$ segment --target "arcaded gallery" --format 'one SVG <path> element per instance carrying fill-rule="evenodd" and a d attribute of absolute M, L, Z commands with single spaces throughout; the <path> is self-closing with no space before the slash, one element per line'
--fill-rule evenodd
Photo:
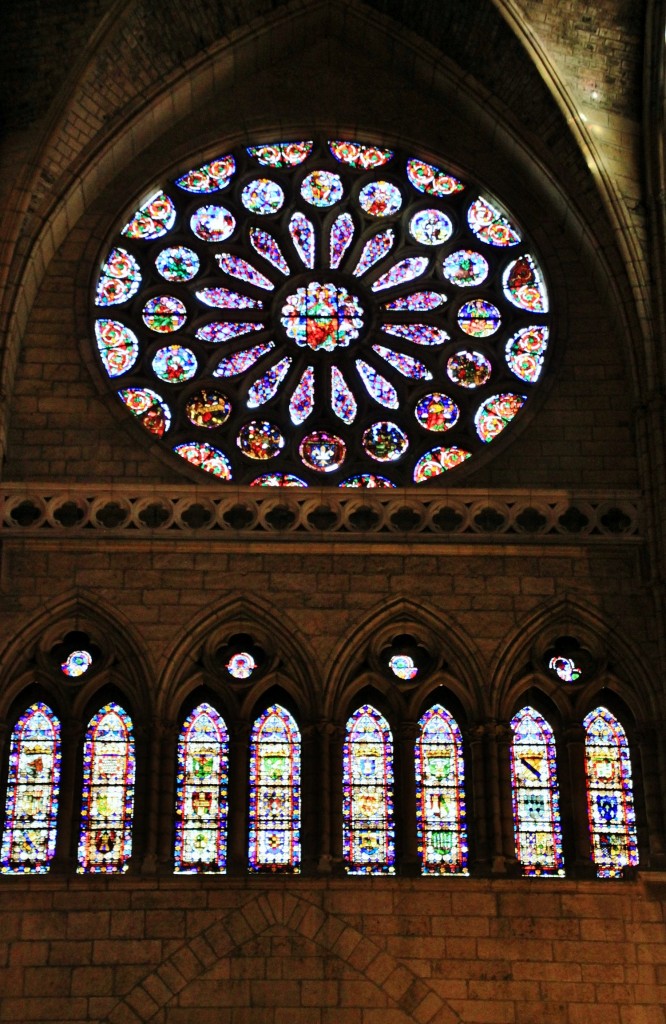
<path fill-rule="evenodd" d="M 0 1024 L 666 1024 L 666 420 L 666 303 L 665 0 L 135 0 L 8 3 L 2 33 L 0 523 Z"/>

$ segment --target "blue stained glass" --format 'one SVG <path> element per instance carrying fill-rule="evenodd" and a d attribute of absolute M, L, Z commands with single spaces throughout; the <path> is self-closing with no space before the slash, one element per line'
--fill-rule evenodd
<path fill-rule="evenodd" d="M 421 729 L 415 748 L 417 819 L 417 830 L 423 874 L 441 874 L 448 873 L 467 874 L 467 860 L 468 854 L 464 784 L 465 779 L 462 737 L 456 721 L 443 706 L 436 704 L 423 715 L 419 722 Z"/>
<path fill-rule="evenodd" d="M 393 746 L 391 732 L 385 719 L 371 705 L 363 705 L 348 719 L 343 750 L 343 855 L 347 874 L 395 874 L 395 829 L 393 813 Z"/>
<path fill-rule="evenodd" d="M 446 302 L 446 297 L 443 293 L 432 291 L 420 291 L 409 295 L 400 297 L 385 304 L 383 308 L 389 310 L 424 311 L 429 311 L 439 307 Z"/>
<path fill-rule="evenodd" d="M 136 335 L 121 322 L 108 319 L 98 319 L 95 323 L 95 329 L 97 344 L 105 369 L 110 377 L 120 376 L 133 366 L 139 354 L 139 344 Z"/>
<path fill-rule="evenodd" d="M 284 204 L 284 192 L 277 182 L 264 178 L 252 180 L 242 191 L 241 199 L 243 204 L 249 212 L 261 215 L 269 215 L 278 211 Z"/>
<path fill-rule="evenodd" d="M 475 235 L 482 241 L 494 246 L 503 247 L 517 245 L 521 240 L 521 236 L 504 215 L 489 201 L 480 197 L 471 204 L 468 213 L 468 224 Z"/>
<path fill-rule="evenodd" d="M 171 421 L 171 413 L 169 407 L 153 389 L 132 387 L 120 390 L 117 394 L 133 415 L 137 417 L 144 428 L 161 438 L 169 428 Z"/>
<path fill-rule="evenodd" d="M 424 193 L 442 197 L 450 195 L 462 190 L 464 187 L 463 183 L 448 173 L 433 165 L 417 159 L 408 159 L 407 164 L 407 175 L 410 182 L 417 190 Z"/>
<path fill-rule="evenodd" d="M 295 425 L 299 425 L 305 421 L 313 411 L 314 405 L 314 366 L 308 366 L 304 371 L 299 382 L 292 395 L 289 404 L 289 411 L 291 420 Z"/>
<path fill-rule="evenodd" d="M 356 365 L 364 385 L 369 394 L 373 398 L 380 404 L 388 408 L 395 409 L 399 407 L 398 395 L 396 389 L 380 374 L 372 366 L 360 359 L 356 359 Z"/>
<path fill-rule="evenodd" d="M 621 877 L 624 867 L 636 867 L 639 862 L 635 816 L 631 759 L 626 734 L 621 724 L 606 708 L 599 706 L 586 716 L 583 723 L 586 731 L 586 769 L 588 816 L 593 857 L 599 878 Z"/>
<path fill-rule="evenodd" d="M 535 313 L 547 313 L 549 308 L 547 293 L 540 270 L 536 262 L 530 255 L 526 254 L 509 264 L 505 270 L 502 278 L 504 294 L 511 303 L 520 309 Z"/>
<path fill-rule="evenodd" d="M 353 239 L 354 233 L 354 223 L 352 217 L 347 213 L 343 213 L 336 219 L 331 228 L 330 237 L 330 266 L 335 269 L 340 266 L 347 250 Z"/>
<path fill-rule="evenodd" d="M 444 259 L 442 266 L 444 275 L 449 282 L 460 287 L 478 286 L 487 278 L 489 270 L 489 264 L 480 253 L 468 249 L 453 252 Z"/>
<path fill-rule="evenodd" d="M 103 266 L 98 282 L 95 303 L 100 306 L 116 305 L 124 302 L 131 298 L 138 290 L 142 281 L 139 265 L 135 258 L 123 248 L 118 247 L 111 250 Z"/>
<path fill-rule="evenodd" d="M 346 423 L 349 424 L 353 422 L 357 413 L 357 404 L 354 396 L 337 366 L 331 366 L 331 405 L 335 414 Z"/>
<path fill-rule="evenodd" d="M 288 277 L 290 271 L 289 267 L 275 238 L 269 233 L 258 228 L 254 227 L 250 229 L 250 240 L 252 245 L 256 252 L 267 260 L 279 271 Z"/>
<path fill-rule="evenodd" d="M 332 154 L 338 161 L 360 170 L 371 170 L 383 166 L 393 158 L 394 154 L 391 150 L 347 140 L 333 140 L 329 142 L 329 147 Z"/>
<path fill-rule="evenodd" d="M 265 329 L 263 324 L 259 323 L 243 322 L 213 322 L 205 325 L 196 332 L 196 338 L 203 341 L 217 344 L 229 341 L 250 333 L 260 331 Z"/>
<path fill-rule="evenodd" d="M 386 478 L 375 474 L 358 474 L 348 478 L 339 485 L 342 488 L 364 489 L 385 488 L 394 488 L 397 486 Z"/>
<path fill-rule="evenodd" d="M 262 308 L 264 303 L 260 300 L 251 298 L 229 289 L 221 287 L 212 287 L 196 292 L 196 296 L 200 301 L 209 306 L 219 308 L 237 309 L 248 308 Z"/>
<path fill-rule="evenodd" d="M 263 144 L 256 146 L 247 147 L 248 154 L 256 159 L 262 166 L 281 167 L 295 167 L 304 162 L 311 153 L 313 146 L 313 140 L 295 142 Z"/>
<path fill-rule="evenodd" d="M 423 274 L 427 268 L 429 261 L 427 257 L 409 257 L 400 261 L 392 267 L 384 274 L 377 279 L 372 286 L 372 291 L 374 292 L 398 285 L 405 282 L 413 280 Z"/>
<path fill-rule="evenodd" d="M 315 257 L 315 230 L 313 224 L 306 216 L 296 211 L 292 216 L 289 223 L 289 230 L 295 248 L 305 266 L 310 269 L 314 269 Z"/>
<path fill-rule="evenodd" d="M 301 737 L 295 719 L 285 708 L 275 704 L 268 708 L 254 723 L 250 739 L 250 785 L 248 858 L 250 871 L 295 872 L 300 871 L 301 778 Z"/>
<path fill-rule="evenodd" d="M 135 239 L 152 240 L 164 235 L 174 226 L 176 215 L 176 209 L 171 199 L 162 192 L 158 192 L 144 203 L 134 215 L 132 219 L 123 229 L 121 234 L 127 237 Z"/>
<path fill-rule="evenodd" d="M 442 211 L 435 209 L 425 209 L 417 212 L 411 219 L 409 225 L 409 231 L 416 242 L 424 245 L 435 246 L 444 243 L 451 236 L 453 229 L 452 221 Z"/>
<path fill-rule="evenodd" d="M 192 465 L 212 475 L 225 480 L 231 480 L 232 476 L 231 467 L 228 459 L 224 453 L 206 442 L 187 442 L 174 446 L 174 452 Z"/>
<path fill-rule="evenodd" d="M 273 487 L 305 487 L 309 486 L 302 480 L 293 474 L 274 473 L 272 474 L 264 474 L 250 482 L 250 486 Z"/>
<path fill-rule="evenodd" d="M 185 191 L 193 193 L 211 193 L 225 188 L 228 184 L 235 171 L 236 165 L 234 157 L 230 155 L 225 155 L 207 163 L 196 169 L 191 170 L 177 179 L 175 184 Z"/>
<path fill-rule="evenodd" d="M 525 707 L 510 720 L 514 736 L 511 751 L 512 788 L 516 855 L 525 875 L 564 875 L 555 743 L 552 728 L 534 708 Z"/>
<path fill-rule="evenodd" d="M 359 203 L 362 209 L 370 216 L 379 217 L 389 216 L 398 212 L 402 205 L 402 196 L 399 188 L 387 181 L 373 181 L 364 186 L 359 193 Z"/>
<path fill-rule="evenodd" d="M 175 873 L 224 872 L 226 868 L 228 796 L 228 735 L 224 721 L 211 705 L 202 702 L 189 716 L 183 724 L 178 744 L 175 857 Z"/>
<path fill-rule="evenodd" d="M 307 175 L 301 186 L 301 194 L 308 203 L 320 208 L 327 208 L 338 202 L 343 197 L 343 185 L 339 174 L 321 170 L 316 170 Z"/>
<path fill-rule="evenodd" d="M 244 372 L 249 369 L 263 356 L 274 348 L 274 343 L 270 341 L 241 351 L 221 359 L 216 368 L 213 372 L 213 376 L 217 378 L 224 377 L 232 377 Z"/>
<path fill-rule="evenodd" d="M 183 246 L 168 247 L 161 251 L 155 261 L 158 272 L 167 280 L 174 282 L 190 281 L 198 273 L 200 262 L 199 258 L 193 250 Z"/>
<path fill-rule="evenodd" d="M 375 235 L 365 243 L 359 260 L 353 272 L 355 276 L 360 277 L 368 270 L 387 255 L 391 250 L 394 244 L 395 236 L 392 228 Z"/>
<path fill-rule="evenodd" d="M 520 379 L 529 383 L 534 383 L 540 375 L 548 342 L 548 328 L 544 326 L 530 326 L 519 331 L 510 338 L 505 347 L 505 354 L 508 365 L 512 372 Z"/>
<path fill-rule="evenodd" d="M 216 259 L 222 271 L 233 277 L 262 289 L 267 290 L 274 290 L 274 284 L 245 260 L 229 253 L 221 253 L 216 255 Z"/>
<path fill-rule="evenodd" d="M 268 402 L 275 394 L 288 372 L 292 361 L 291 357 L 285 357 L 264 373 L 248 390 L 247 408 L 256 408 Z"/>
<path fill-rule="evenodd" d="M 423 363 L 405 354 L 396 352 L 380 345 L 372 345 L 373 351 L 383 358 L 392 366 L 405 377 L 418 380 L 432 380 L 432 374 Z"/>
<path fill-rule="evenodd" d="M 445 344 L 449 340 L 449 336 L 444 330 L 425 324 L 420 324 L 415 324 L 398 325 L 394 324 L 385 324 L 381 327 L 385 333 L 406 339 L 414 344 L 428 346 L 437 346 Z"/>
<path fill-rule="evenodd" d="M 191 216 L 190 223 L 192 232 L 200 239 L 210 243 L 223 241 L 229 238 L 234 232 L 236 225 L 235 219 L 229 210 L 224 207 L 208 205 L 200 208 Z"/>

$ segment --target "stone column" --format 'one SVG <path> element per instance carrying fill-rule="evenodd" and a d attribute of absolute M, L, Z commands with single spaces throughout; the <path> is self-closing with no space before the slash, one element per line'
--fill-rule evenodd
<path fill-rule="evenodd" d="M 147 763 L 148 767 L 148 777 L 144 780 L 144 790 L 147 805 L 145 817 L 146 825 L 143 837 L 144 847 L 141 868 L 142 874 L 156 874 L 158 867 L 158 855 L 160 835 L 161 813 L 160 800 L 163 775 L 163 749 L 164 729 L 161 721 L 155 718 L 151 721 L 149 736 L 144 736 L 144 740 L 149 743 Z M 167 774 L 172 775 L 172 765 L 175 751 L 168 750 L 171 757 L 166 759 L 171 770 Z M 173 806 L 171 818 L 173 823 Z"/>
<path fill-rule="evenodd" d="M 321 720 L 317 726 L 317 732 L 319 744 L 319 803 L 318 812 L 319 836 L 317 870 L 320 874 L 330 874 L 332 870 L 331 831 L 331 739 L 335 732 L 334 726 L 328 720 Z"/>
<path fill-rule="evenodd" d="M 488 837 L 488 819 L 491 802 L 487 784 L 485 768 L 489 753 L 487 727 L 481 723 L 471 728 L 466 738 L 466 746 L 469 751 L 469 758 L 466 764 L 466 778 L 465 795 L 467 814 L 468 841 L 470 845 L 470 870 L 472 874 L 483 877 L 489 874 L 491 864 Z"/>
<path fill-rule="evenodd" d="M 52 862 L 51 871 L 58 874 L 72 874 L 76 869 L 80 822 L 82 791 L 81 787 L 82 773 L 79 762 L 83 754 L 81 740 L 83 731 L 82 722 L 68 718 L 61 722 L 61 766 L 58 823 L 55 855 Z"/>
<path fill-rule="evenodd" d="M 520 866 L 516 858 L 513 816 L 510 750 L 513 739 L 513 731 L 508 723 L 493 722 L 488 724 L 488 752 L 487 769 L 489 774 L 488 785 L 492 809 L 493 834 L 492 873 L 496 875 L 520 875 Z"/>
<path fill-rule="evenodd" d="M 567 754 L 568 778 L 570 783 L 569 794 L 571 810 L 572 834 L 567 843 L 573 855 L 573 862 L 567 866 L 567 872 L 574 878 L 594 878 L 596 873 L 592 858 L 592 850 L 588 818 L 585 765 L 585 729 L 581 723 L 572 723 L 566 729 L 562 738 Z"/>
<path fill-rule="evenodd" d="M 637 737 L 639 758 L 635 757 L 632 751 L 632 767 L 634 774 L 635 795 L 639 796 L 639 789 L 641 778 L 647 831 L 649 866 L 652 870 L 666 871 L 666 852 L 664 848 L 664 823 L 661 806 L 659 781 L 660 777 L 659 764 L 659 737 L 663 736 L 663 723 L 658 723 L 640 730 Z M 645 851 L 638 850 L 641 862 L 645 857 Z M 640 766 L 640 772 L 635 769 Z M 641 837 L 639 829 L 639 842 Z"/>
<path fill-rule="evenodd" d="M 415 876 L 420 873 L 420 860 L 418 847 L 415 767 L 415 745 L 419 731 L 418 722 L 404 721 L 398 729 L 399 755 L 395 775 L 398 785 L 394 796 L 397 858 L 399 875 Z"/>
<path fill-rule="evenodd" d="M 243 875 L 247 873 L 248 855 L 248 803 L 249 787 L 248 783 L 249 763 L 249 744 L 250 726 L 242 721 L 235 724 L 230 744 L 229 775 L 228 861 L 228 874 L 233 875 Z"/>

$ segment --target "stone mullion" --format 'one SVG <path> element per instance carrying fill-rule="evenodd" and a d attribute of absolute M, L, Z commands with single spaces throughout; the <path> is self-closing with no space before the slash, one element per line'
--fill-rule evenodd
<path fill-rule="evenodd" d="M 319 740 L 319 769 L 320 773 L 319 804 L 317 811 L 319 830 L 319 840 L 317 869 L 319 873 L 330 873 L 332 867 L 331 834 L 331 737 L 334 732 L 334 726 L 329 722 L 323 719 L 318 725 L 317 731 Z"/>
<path fill-rule="evenodd" d="M 249 740 L 250 730 L 247 723 L 238 723 L 233 731 L 233 736 L 230 741 L 229 778 L 228 856 L 228 872 L 232 875 L 241 875 L 247 872 L 248 859 L 249 783 Z"/>
<path fill-rule="evenodd" d="M 304 874 L 312 874 L 318 862 L 319 856 L 319 837 L 321 833 L 320 810 L 319 806 L 320 798 L 321 765 L 319 755 L 319 738 L 316 726 L 304 725 L 301 729 L 302 744 L 301 749 L 301 770 L 300 779 L 301 801 L 301 866 Z"/>
<path fill-rule="evenodd" d="M 649 847 L 649 867 L 655 870 L 666 871 L 666 852 L 664 848 L 664 818 L 661 805 L 659 780 L 665 776 L 660 770 L 659 747 L 659 739 L 663 734 L 663 727 L 653 727 L 641 732 L 638 738 L 638 743 L 647 832 Z"/>
<path fill-rule="evenodd" d="M 151 779 L 151 798 L 154 802 L 156 818 L 154 825 L 154 836 L 152 853 L 156 862 L 155 867 L 158 872 L 164 874 L 173 872 L 176 794 L 177 749 L 179 729 L 174 721 L 162 722 L 159 745 L 160 759 L 155 770 L 156 779 Z"/>
<path fill-rule="evenodd" d="M 585 756 L 585 728 L 580 724 L 573 724 L 568 727 L 563 736 L 563 742 L 567 752 L 568 784 L 568 796 L 570 804 L 573 834 L 566 839 L 573 854 L 573 864 L 567 868 L 569 874 L 579 878 L 593 878 L 596 874 L 593 861 L 593 856 L 588 817 Z"/>
<path fill-rule="evenodd" d="M 489 784 L 492 805 L 493 839 L 492 872 L 499 875 L 520 873 L 516 856 L 513 815 L 510 749 L 513 739 L 513 732 L 509 724 L 495 723 L 489 728 L 489 748 L 488 769 L 490 775 Z"/>
<path fill-rule="evenodd" d="M 331 862 L 334 872 L 341 874 L 344 870 L 342 837 L 343 827 L 342 805 L 343 801 L 343 751 L 345 736 L 345 730 L 340 727 L 333 727 L 330 732 L 329 750 L 330 780 L 329 789 L 331 805 L 329 819 L 331 825 L 330 840 L 330 850 Z"/>
<path fill-rule="evenodd" d="M 399 788 L 394 797 L 396 837 L 396 846 L 398 857 L 399 873 L 405 875 L 418 875 L 420 868 L 420 861 L 418 848 L 415 764 L 415 745 L 419 732 L 419 725 L 415 722 L 403 722 L 398 732 L 399 752 L 396 775 L 396 781 L 399 775 Z"/>
<path fill-rule="evenodd" d="M 483 875 L 488 873 L 490 865 L 490 852 L 488 838 L 489 792 L 486 782 L 485 769 L 488 753 L 488 739 L 486 727 L 481 724 L 470 729 L 467 739 L 470 767 L 466 774 L 465 797 L 467 812 L 468 841 L 472 855 L 470 869 L 474 874 Z M 472 797 L 470 802 L 470 790 Z"/>
<path fill-rule="evenodd" d="M 148 758 L 148 777 L 144 786 L 145 799 L 147 812 L 145 816 L 146 826 L 143 835 L 143 853 L 141 871 L 145 874 L 155 873 L 157 869 L 157 858 L 159 834 L 160 810 L 160 792 L 162 756 L 162 748 L 164 736 L 164 730 L 162 724 L 159 720 L 155 719 L 151 722 Z"/>
<path fill-rule="evenodd" d="M 78 760 L 82 752 L 81 746 L 82 724 L 76 720 L 67 719 L 62 722 L 61 733 L 61 760 L 58 822 L 55 854 L 50 868 L 54 873 L 69 874 L 75 870 L 79 836 L 77 827 L 80 821 L 82 772 L 78 770 Z"/>

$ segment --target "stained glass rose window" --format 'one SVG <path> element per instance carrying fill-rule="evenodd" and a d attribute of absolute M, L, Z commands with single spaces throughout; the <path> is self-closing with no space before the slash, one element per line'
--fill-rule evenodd
<path fill-rule="evenodd" d="M 120 401 L 140 425 L 190 466 L 237 485 L 391 487 L 428 483 L 469 462 L 520 416 L 541 378 L 549 340 L 549 303 L 542 269 L 521 230 L 495 199 L 446 169 L 407 153 L 354 141 L 305 141 L 255 145 L 228 153 L 178 174 L 139 206 L 105 251 L 95 286 L 94 335 L 101 365 Z"/>

